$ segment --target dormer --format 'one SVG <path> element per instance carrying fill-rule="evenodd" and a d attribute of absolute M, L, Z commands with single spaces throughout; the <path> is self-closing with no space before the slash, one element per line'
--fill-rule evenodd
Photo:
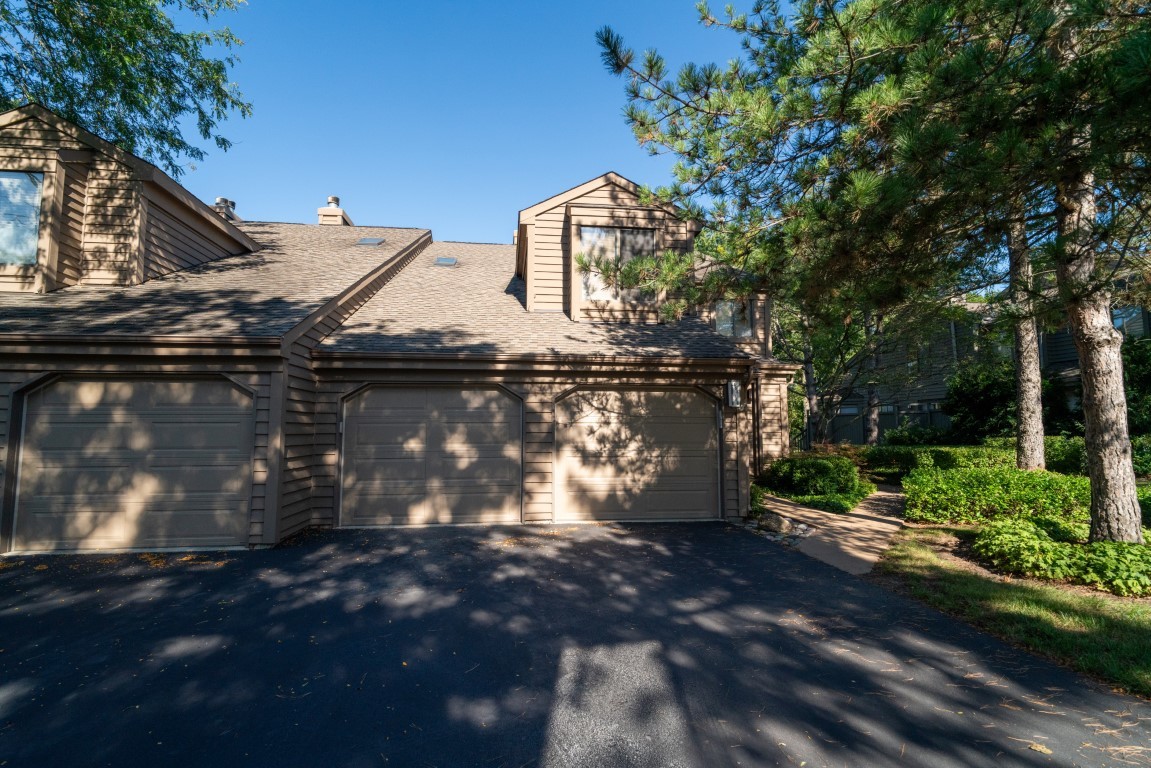
<path fill-rule="evenodd" d="M 673 206 L 641 204 L 638 184 L 611 172 L 520 211 L 516 236 L 517 256 L 516 274 L 526 282 L 526 309 L 533 312 L 565 312 L 574 320 L 653 322 L 658 319 L 658 297 L 645 297 L 634 291 L 623 291 L 606 287 L 596 274 L 580 274 L 575 255 L 599 256 L 622 263 L 637 255 L 670 250 L 684 252 L 692 250 L 699 225 L 679 219 Z"/>
<path fill-rule="evenodd" d="M 191 195 L 158 168 L 126 152 L 38 105 L 29 105 L 0 114 L 0 292 L 46 292 L 73 285 L 128 286 L 209 261 L 258 249 L 257 245 L 225 217 Z"/>

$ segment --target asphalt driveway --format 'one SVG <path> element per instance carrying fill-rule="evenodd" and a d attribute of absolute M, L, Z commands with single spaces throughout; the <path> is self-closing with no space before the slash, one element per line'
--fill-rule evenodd
<path fill-rule="evenodd" d="M 733 526 L 683 525 L 471 528 L 322 532 L 277 550 L 215 554 L 23 557 L 0 559 L 0 766 L 482 766 L 486 768 L 806 765 L 817 766 L 1151 765 L 1151 705 L 1108 692 L 1033 656 L 1016 651 L 945 617 Z"/>

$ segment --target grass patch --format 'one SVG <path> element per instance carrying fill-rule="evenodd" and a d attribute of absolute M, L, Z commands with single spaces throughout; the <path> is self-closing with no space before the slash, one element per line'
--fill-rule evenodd
<path fill-rule="evenodd" d="M 1005 580 L 941 554 L 939 550 L 970 547 L 978 533 L 975 528 L 943 527 L 904 529 L 874 571 L 878 580 L 892 580 L 913 597 L 999 637 L 1134 694 L 1151 698 L 1151 655 L 1147 651 L 1151 628 L 1151 600 L 1124 599 L 1027 581 Z"/>

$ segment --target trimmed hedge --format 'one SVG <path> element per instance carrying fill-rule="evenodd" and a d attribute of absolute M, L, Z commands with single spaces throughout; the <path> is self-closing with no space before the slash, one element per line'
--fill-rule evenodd
<path fill-rule="evenodd" d="M 1090 506 L 1090 486 L 1087 478 L 1054 473 L 1021 471 L 1010 467 L 964 468 L 944 471 L 925 469 L 915 470 L 905 478 L 903 485 L 907 498 L 905 517 L 911 521 L 937 523 L 979 523 L 999 517 L 1017 515 L 1040 515 L 1070 520 L 1081 519 Z"/>
<path fill-rule="evenodd" d="M 898 474 L 905 475 L 917 469 L 937 469 L 1007 467 L 1015 467 L 1015 451 L 984 446 L 914 446 L 880 445 L 866 448 L 861 453 L 869 469 L 878 470 L 890 467 L 896 470 Z"/>
<path fill-rule="evenodd" d="M 1151 595 L 1151 547 L 1146 545 L 1110 542 L 1086 543 L 1088 525 L 1080 523 L 1068 523 L 1065 519 L 1039 518 L 1004 518 L 990 522 L 980 531 L 973 543 L 972 550 L 982 560 L 998 570 L 1017 575 L 1082 584 L 1125 596 Z"/>
<path fill-rule="evenodd" d="M 1087 475 L 1085 442 L 1083 437 L 1047 436 L 1044 441 L 1045 445 L 1046 468 L 1050 471 L 1066 474 Z M 1151 476 L 1151 435 L 1140 435 L 1131 438 L 1133 468 L 1137 476 Z M 984 447 L 1015 451 L 1015 438 L 989 438 L 984 441 Z"/>
<path fill-rule="evenodd" d="M 927 469 L 917 470 L 904 479 L 903 486 L 907 499 L 905 516 L 908 520 L 931 523 L 979 523 L 1006 516 L 1034 515 L 1080 523 L 1088 521 L 1090 510 L 1090 486 L 1088 478 L 1041 471 L 1024 471 L 1012 468 L 965 468 L 944 471 Z M 1151 485 L 1137 486 L 1143 527 L 1151 527 Z"/>

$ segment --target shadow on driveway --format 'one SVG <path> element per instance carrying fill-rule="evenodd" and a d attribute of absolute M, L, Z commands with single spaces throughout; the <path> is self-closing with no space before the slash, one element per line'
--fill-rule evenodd
<path fill-rule="evenodd" d="M 623 767 L 801 765 L 813 766 L 1144 765 L 1151 763 L 1151 706 L 1114 695 L 1030 655 L 1017 652 L 952 620 L 732 526 L 679 525 L 342 530 L 310 534 L 286 548 L 248 553 L 26 557 L 0 559 L 0 765 L 343 766 Z"/>

